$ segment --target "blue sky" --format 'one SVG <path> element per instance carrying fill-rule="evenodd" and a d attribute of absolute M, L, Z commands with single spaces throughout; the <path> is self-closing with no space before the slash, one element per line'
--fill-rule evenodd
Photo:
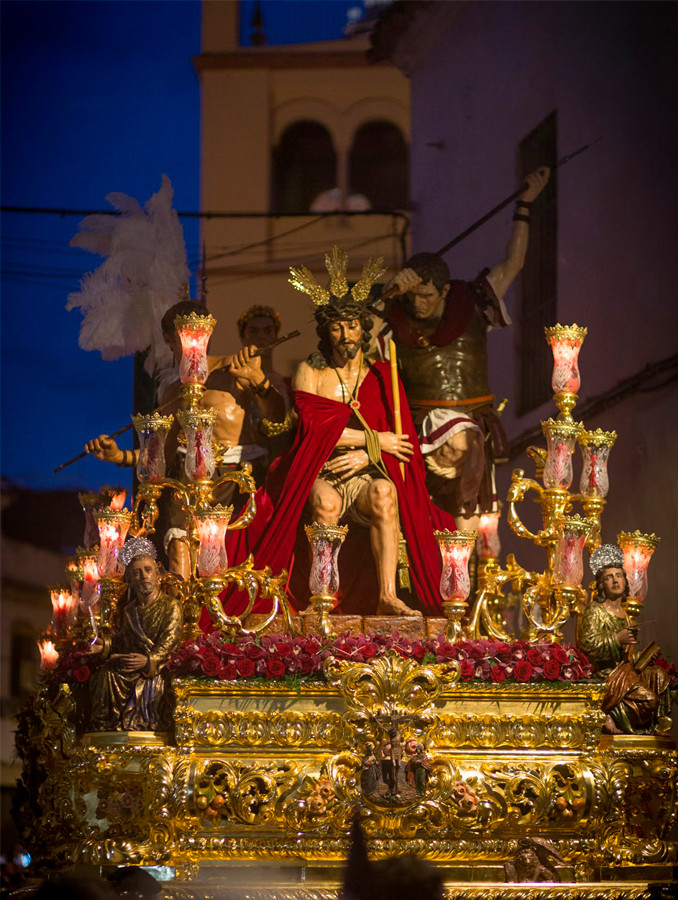
<path fill-rule="evenodd" d="M 167 174 L 175 187 L 175 210 L 194 211 L 199 208 L 199 80 L 190 58 L 200 53 L 200 0 L 42 0 L 7 0 L 2 3 L 2 206 L 109 210 L 105 196 L 114 190 L 129 194 L 143 203 L 160 188 L 161 173 Z M 98 354 L 79 349 L 80 312 L 64 310 L 68 293 L 77 289 L 82 274 L 99 266 L 101 258 L 68 246 L 82 216 L 2 213 L 2 350 L 0 368 L 2 383 L 2 475 L 19 484 L 37 489 L 95 487 L 106 481 L 124 482 L 130 473 L 86 459 L 53 476 L 52 469 L 81 451 L 86 439 L 127 425 L 132 411 L 132 359 L 104 363 Z M 340 37 L 348 9 L 363 5 L 342 0 L 264 0 L 262 7 L 269 44 Z M 199 233 L 196 219 L 182 219 L 190 265 L 198 259 Z M 243 3 L 243 38 L 247 41 L 254 2 Z"/>

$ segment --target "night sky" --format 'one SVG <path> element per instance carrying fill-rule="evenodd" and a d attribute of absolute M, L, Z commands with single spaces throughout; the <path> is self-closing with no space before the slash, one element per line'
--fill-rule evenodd
<path fill-rule="evenodd" d="M 105 195 L 118 190 L 144 203 L 159 189 L 163 172 L 173 181 L 177 211 L 196 211 L 199 207 L 199 80 L 190 58 L 200 53 L 200 0 L 83 0 L 79 2 L 12 0 L 2 3 L 2 207 L 47 207 L 62 210 L 109 210 Z M 102 258 L 68 246 L 84 214 L 47 215 L 4 211 L 2 215 L 2 475 L 12 483 L 36 489 L 96 488 L 107 482 L 131 484 L 130 470 L 120 470 L 88 458 L 53 476 L 52 469 L 81 451 L 86 439 L 127 425 L 132 411 L 132 360 L 103 362 L 99 354 L 78 348 L 81 313 L 65 311 L 68 293 L 78 289 L 81 276 L 101 264 Z M 340 38 L 350 9 L 364 4 L 342 0 L 263 0 L 264 28 L 269 44 Z M 189 265 L 195 270 L 198 259 L 199 235 L 197 219 L 183 218 Z M 241 42 L 248 43 L 254 2 L 243 2 Z"/>

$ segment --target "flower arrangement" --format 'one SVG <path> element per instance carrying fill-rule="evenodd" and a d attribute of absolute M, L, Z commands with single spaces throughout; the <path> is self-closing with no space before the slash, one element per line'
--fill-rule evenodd
<path fill-rule="evenodd" d="M 586 657 L 576 647 L 549 643 L 531 643 L 520 641 L 508 643 L 484 640 L 448 642 L 443 635 L 420 641 L 414 641 L 394 631 L 391 635 L 342 633 L 332 640 L 310 635 L 294 637 L 288 634 L 265 635 L 257 639 L 243 635 L 225 641 L 217 631 L 184 643 L 172 656 L 169 666 L 173 674 L 194 676 L 229 681 L 252 678 L 295 681 L 322 677 L 323 664 L 329 656 L 363 663 L 392 650 L 423 665 L 455 661 L 459 663 L 461 681 L 501 682 L 506 681 L 525 683 L 565 681 L 574 682 L 591 678 L 591 667 Z"/>

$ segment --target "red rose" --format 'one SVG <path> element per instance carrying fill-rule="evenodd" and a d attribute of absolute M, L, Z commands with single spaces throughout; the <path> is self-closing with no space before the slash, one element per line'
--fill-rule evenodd
<path fill-rule="evenodd" d="M 377 649 L 371 644 L 365 644 L 361 649 L 362 654 L 365 659 L 373 658 L 377 653 Z"/>
<path fill-rule="evenodd" d="M 462 681 L 471 681 L 474 677 L 475 671 L 475 667 L 473 663 L 469 660 L 463 660 L 460 664 L 460 676 Z"/>
<path fill-rule="evenodd" d="M 321 644 L 316 640 L 312 638 L 308 638 L 305 643 L 304 650 L 311 656 L 312 656 L 319 652 L 321 648 Z"/>
<path fill-rule="evenodd" d="M 514 676 L 516 681 L 521 682 L 528 682 L 533 674 L 533 668 L 531 664 L 525 660 L 520 660 L 515 664 L 514 671 Z"/>
<path fill-rule="evenodd" d="M 227 681 L 233 681 L 237 679 L 238 675 L 238 671 L 236 667 L 233 663 L 229 663 L 221 666 L 219 673 L 219 679 Z"/>
<path fill-rule="evenodd" d="M 249 659 L 254 660 L 260 659 L 266 656 L 266 651 L 262 648 L 255 644 L 250 643 L 245 646 L 244 650 L 245 654 Z"/>
<path fill-rule="evenodd" d="M 273 656 L 267 659 L 266 664 L 266 677 L 271 678 L 277 678 L 284 677 L 286 670 L 285 664 L 280 659 Z"/>
<path fill-rule="evenodd" d="M 279 657 L 284 658 L 290 657 L 293 653 L 293 649 L 292 645 L 286 642 L 279 642 L 274 649 L 274 653 L 278 655 Z"/>
<path fill-rule="evenodd" d="M 239 654 L 239 648 L 237 644 L 233 642 L 225 642 L 221 644 L 221 649 L 223 653 L 231 656 Z"/>
<path fill-rule="evenodd" d="M 88 681 L 90 676 L 90 668 L 86 665 L 75 666 L 72 670 L 72 673 L 74 680 L 80 683 L 84 683 Z"/>
<path fill-rule="evenodd" d="M 529 663 L 534 666 L 541 666 L 543 661 L 543 657 L 539 650 L 535 648 L 529 648 L 526 655 Z"/>
<path fill-rule="evenodd" d="M 312 673 L 314 667 L 311 659 L 307 658 L 300 658 L 297 663 L 297 671 L 301 674 L 307 675 Z"/>
<path fill-rule="evenodd" d="M 506 674 L 503 668 L 497 665 L 491 667 L 490 674 L 492 682 L 500 682 L 506 680 Z"/>
<path fill-rule="evenodd" d="M 204 674 L 209 677 L 213 677 L 219 674 L 221 667 L 221 662 L 214 654 L 204 657 L 202 666 Z"/>
<path fill-rule="evenodd" d="M 426 649 L 423 645 L 419 644 L 415 644 L 413 647 L 412 654 L 414 658 L 420 661 L 422 660 L 426 653 Z"/>
<path fill-rule="evenodd" d="M 255 664 L 249 657 L 244 657 L 237 660 L 235 665 L 239 676 L 244 678 L 254 676 L 255 668 Z"/>
<path fill-rule="evenodd" d="M 561 671 L 561 664 L 555 659 L 549 659 L 544 661 L 543 670 L 544 677 L 549 680 L 557 680 Z"/>
<path fill-rule="evenodd" d="M 567 653 L 562 646 L 556 644 L 552 646 L 551 650 L 551 654 L 554 660 L 555 660 L 561 664 L 565 664 L 569 661 L 569 657 Z"/>

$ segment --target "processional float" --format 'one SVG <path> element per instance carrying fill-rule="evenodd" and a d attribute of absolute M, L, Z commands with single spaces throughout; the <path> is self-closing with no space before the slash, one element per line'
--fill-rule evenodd
<path fill-rule="evenodd" d="M 508 523 L 515 533 L 545 550 L 544 571 L 525 570 L 511 554 L 501 566 L 494 513 L 480 521 L 477 593 L 470 607 L 468 563 L 477 535 L 447 531 L 437 533 L 442 559 L 441 594 L 444 616 L 438 619 L 369 619 L 359 625 L 331 613 L 339 586 L 337 562 L 346 528 L 311 526 L 307 531 L 313 557 L 311 573 L 312 614 L 292 617 L 285 598 L 285 574 L 254 570 L 252 561 L 230 568 L 224 547 L 227 530 L 247 528 L 256 514 L 250 469 L 214 478 L 218 457 L 210 437 L 215 415 L 198 406 L 206 375 L 204 351 L 215 320 L 191 316 L 177 323 L 184 351 L 181 372 L 185 409 L 177 413 L 186 446 L 185 479 L 167 478 L 162 447 L 172 420 L 159 414 L 133 417 L 139 437 L 138 488 L 130 511 L 116 492 L 81 497 L 88 521 L 85 546 L 67 565 L 68 588 L 53 588 L 54 618 L 41 643 L 43 671 L 39 688 L 20 716 L 17 744 L 24 766 L 17 804 L 23 841 L 44 868 L 73 865 L 166 867 L 169 891 L 185 896 L 336 897 L 353 819 L 358 811 L 371 856 L 414 854 L 440 865 L 451 897 L 649 897 L 651 884 L 670 881 L 676 864 L 677 845 L 668 835 L 676 815 L 676 751 L 668 733 L 602 734 L 604 683 L 594 680 L 584 654 L 562 642 L 563 625 L 586 607 L 582 552 L 598 547 L 608 482 L 606 464 L 616 433 L 587 430 L 572 418 L 579 388 L 577 356 L 587 330 L 575 325 L 546 329 L 555 359 L 552 385 L 558 414 L 542 423 L 547 448 L 530 450 L 537 477 L 514 471 L 506 503 Z M 118 556 L 126 534 L 152 534 L 163 492 L 183 509 L 193 565 L 189 581 L 169 577 L 165 586 L 182 597 L 185 635 L 171 662 L 176 700 L 174 733 L 89 731 L 85 707 L 90 665 L 78 648 L 110 629 L 125 589 Z M 618 535 L 631 588 L 625 613 L 636 622 L 647 593 L 647 566 L 659 538 L 635 532 Z M 240 516 L 214 500 L 214 489 L 230 480 L 249 500 Z M 531 879 L 518 876 L 532 852 L 559 885 L 505 883 Z M 241 616 L 230 616 L 219 599 L 229 584 L 245 591 L 249 602 Z M 532 533 L 518 512 L 528 495 L 539 505 L 543 527 Z M 575 444 L 584 457 L 578 493 L 571 492 Z M 249 616 L 256 597 L 270 597 L 270 614 Z M 209 634 L 197 627 L 204 609 L 212 619 Z"/>

